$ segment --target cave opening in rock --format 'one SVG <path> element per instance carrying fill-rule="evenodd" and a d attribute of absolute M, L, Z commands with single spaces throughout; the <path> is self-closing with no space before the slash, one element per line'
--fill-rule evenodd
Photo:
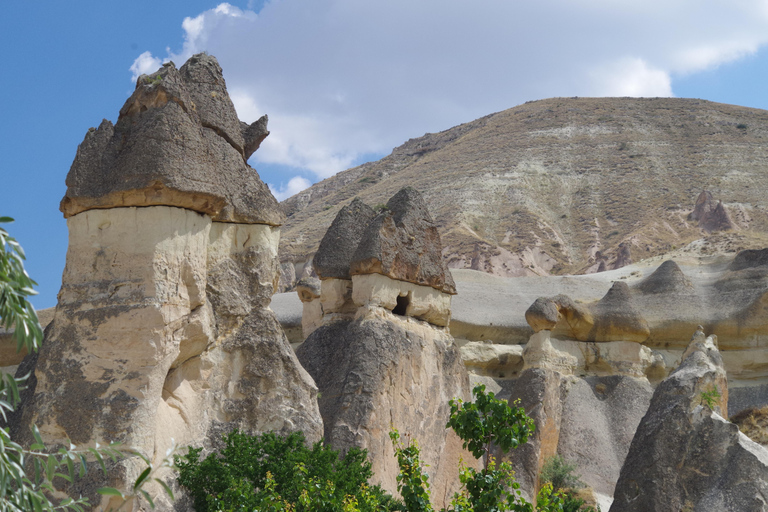
<path fill-rule="evenodd" d="M 397 296 L 396 305 L 392 311 L 395 315 L 405 316 L 406 314 L 407 308 L 410 303 L 410 296 L 408 295 Z"/>

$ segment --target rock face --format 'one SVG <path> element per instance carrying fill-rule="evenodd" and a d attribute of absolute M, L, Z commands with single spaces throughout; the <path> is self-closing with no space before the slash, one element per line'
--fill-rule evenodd
<path fill-rule="evenodd" d="M 253 148 L 256 129 L 242 127 L 233 112 L 216 59 L 202 54 L 194 57 L 178 72 L 171 64 L 149 77 L 140 77 L 135 94 L 128 100 L 113 131 L 108 122 L 85 138 L 68 178 L 69 188 L 63 204 L 69 231 L 67 261 L 55 316 L 34 362 L 31 388 L 12 427 L 16 439 L 29 441 L 29 425 L 36 424 L 45 440 L 53 445 L 69 439 L 79 445 L 116 442 L 135 448 L 157 463 L 171 443 L 211 447 L 223 432 L 236 428 L 252 432 L 302 430 L 313 442 L 322 436 L 322 423 L 317 404 L 315 383 L 299 363 L 269 305 L 277 286 L 280 211 L 258 175 L 245 165 L 246 148 Z M 111 485 L 121 487 L 135 480 L 141 464 L 130 458 L 110 471 Z M 91 482 L 90 487 L 73 489 L 100 503 L 94 492 L 100 482 Z M 101 502 L 105 509 L 117 504 Z"/>
<path fill-rule="evenodd" d="M 346 240 L 336 238 L 369 215 L 371 210 L 356 202 L 339 213 L 315 257 L 315 267 L 321 279 L 322 325 L 316 328 L 297 350 L 299 360 L 315 380 L 321 393 L 319 403 L 325 427 L 325 440 L 335 448 L 345 451 L 353 446 L 366 447 L 377 480 L 390 492 L 396 492 L 397 463 L 387 434 L 392 427 L 418 440 L 429 472 L 433 499 L 438 506 L 446 505 L 459 486 L 456 470 L 461 456 L 468 462 L 474 458 L 462 450 L 460 438 L 445 427 L 449 417 L 448 401 L 455 397 L 469 397 L 469 381 L 458 350 L 446 327 L 450 317 L 451 279 L 440 259 L 441 243 L 424 204 L 415 190 L 406 188 L 390 200 L 388 208 L 371 219 L 363 231 L 353 257 L 349 261 L 350 247 L 340 247 Z M 346 273 L 339 263 L 348 265 Z"/>
<path fill-rule="evenodd" d="M 353 275 L 359 275 L 377 273 L 391 278 L 428 286 L 449 294 L 456 294 L 455 284 L 443 261 L 442 254 L 442 246 L 437 228 L 421 195 L 414 188 L 406 187 L 391 198 L 384 209 L 369 223 L 352 258 L 349 271 Z"/>
<path fill-rule="evenodd" d="M 763 511 L 768 500 L 768 451 L 739 432 L 738 427 L 726 421 L 728 391 L 722 359 L 714 335 L 707 338 L 698 330 L 685 352 L 683 363 L 655 389 L 649 409 L 639 426 L 617 484 L 612 512 L 657 510 L 662 512 L 684 510 Z M 712 399 L 712 411 L 706 404 L 702 394 L 717 390 L 722 397 Z"/>
<path fill-rule="evenodd" d="M 240 123 L 226 89 L 221 69 L 214 57 L 202 54 L 191 57 L 179 71 L 171 62 L 152 75 L 139 77 L 135 91 L 122 108 L 116 125 L 105 119 L 97 129 L 89 131 L 79 148 L 66 182 L 68 187 L 60 209 L 67 218 L 90 209 L 160 205 L 182 207 L 208 215 L 215 221 L 264 224 L 279 226 L 285 220 L 276 201 L 255 171 L 245 161 L 267 134 L 265 117 L 250 126 Z"/>

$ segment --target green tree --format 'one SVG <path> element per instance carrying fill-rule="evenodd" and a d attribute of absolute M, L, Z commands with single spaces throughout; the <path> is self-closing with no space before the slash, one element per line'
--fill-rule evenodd
<path fill-rule="evenodd" d="M 11 440 L 8 428 L 0 428 L 0 512 L 11 511 L 35 511 L 72 510 L 81 511 L 89 505 L 86 498 L 70 498 L 54 503 L 45 492 L 55 492 L 51 482 L 57 477 L 69 482 L 86 474 L 89 460 L 96 459 L 106 473 L 105 459 L 116 461 L 125 455 L 114 445 L 80 450 L 72 444 L 52 452 L 44 445 L 38 429 L 33 427 L 34 442 L 28 450 Z M 38 284 L 31 279 L 24 267 L 25 254 L 21 246 L 7 231 L 4 227 L 0 226 L 0 326 L 7 330 L 13 330 L 18 351 L 25 347 L 30 353 L 39 349 L 43 334 L 36 312 L 27 298 L 36 294 L 34 287 Z M 0 413 L 6 422 L 6 413 L 13 411 L 20 401 L 20 392 L 23 388 L 28 375 L 19 378 L 4 372 L 0 378 Z M 126 499 L 142 496 L 154 507 L 152 497 L 141 487 L 154 477 L 155 468 L 150 465 L 148 459 L 137 453 L 130 453 L 142 457 L 148 465 L 127 494 L 112 488 L 102 488 L 98 492 L 107 495 L 118 495 Z M 14 222 L 11 217 L 0 217 L 0 225 Z M 160 479 L 155 479 L 162 485 L 173 499 L 172 491 Z"/>
<path fill-rule="evenodd" d="M 286 510 L 322 512 L 334 512 L 346 510 L 373 511 L 390 509 L 396 506 L 391 497 L 385 494 L 379 486 L 368 486 L 367 480 L 372 476 L 371 465 L 364 450 L 352 448 L 342 457 L 335 451 L 319 442 L 308 448 L 303 433 L 295 432 L 283 437 L 269 431 L 255 437 L 235 430 L 224 436 L 224 446 L 220 453 L 211 453 L 204 459 L 200 459 L 202 448 L 189 448 L 187 454 L 176 458 L 176 464 L 179 469 L 179 483 L 192 495 L 196 512 L 207 512 L 235 510 Z"/>
<path fill-rule="evenodd" d="M 451 413 L 446 428 L 451 427 L 463 441 L 463 446 L 478 458 L 483 458 L 483 470 L 462 466 L 459 470 L 459 479 L 464 489 L 453 497 L 451 512 L 499 512 L 507 510 L 517 512 L 563 512 L 563 498 L 548 485 L 543 486 L 538 493 L 536 508 L 523 498 L 511 466 L 508 462 L 496 463 L 491 453 L 492 446 L 497 446 L 505 453 L 527 442 L 535 427 L 533 421 L 516 401 L 512 407 L 505 401 L 497 399 L 492 392 L 486 393 L 484 384 L 473 388 L 474 402 L 466 403 L 459 399 L 450 400 Z M 400 469 L 398 488 L 402 495 L 408 512 L 431 512 L 432 508 L 428 501 L 428 480 L 413 441 L 405 445 L 400 443 L 398 431 L 394 431 L 392 436 Z M 417 499 L 407 499 L 406 494 Z"/>

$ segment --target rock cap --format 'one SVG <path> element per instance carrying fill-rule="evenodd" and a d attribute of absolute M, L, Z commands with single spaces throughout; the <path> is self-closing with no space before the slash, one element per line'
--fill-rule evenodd
<path fill-rule="evenodd" d="M 227 92 L 221 69 L 214 56 L 199 54 L 191 57 L 179 71 L 171 61 L 153 74 L 139 76 L 134 92 L 122 108 L 116 125 L 104 120 L 98 128 L 89 130 L 79 148 L 66 180 L 67 191 L 59 207 L 66 218 L 91 209 L 161 205 L 185 208 L 209 215 L 216 221 L 255 224 L 281 225 L 285 218 L 277 202 L 256 171 L 247 165 L 246 160 L 268 133 L 265 116 L 249 126 L 240 122 Z"/>

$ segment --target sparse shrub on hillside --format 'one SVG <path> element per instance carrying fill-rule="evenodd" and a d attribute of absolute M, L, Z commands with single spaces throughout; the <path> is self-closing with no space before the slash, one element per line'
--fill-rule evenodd
<path fill-rule="evenodd" d="M 569 464 L 561 455 L 554 455 L 546 460 L 542 467 L 540 475 L 540 481 L 547 483 L 551 483 L 555 490 L 565 490 L 582 488 L 585 485 L 580 481 L 579 476 L 575 474 L 576 466 L 573 464 Z"/>
<path fill-rule="evenodd" d="M 398 510 L 398 504 L 378 486 L 369 486 L 367 482 L 372 475 L 371 465 L 364 450 L 353 448 L 344 456 L 319 442 L 308 448 L 303 434 L 299 431 L 283 437 L 271 432 L 252 437 L 236 430 L 224 436 L 225 447 L 218 453 L 212 453 L 200 460 L 201 448 L 190 448 L 186 455 L 175 458 L 179 471 L 179 483 L 192 495 L 196 512 L 212 512 L 236 510 L 252 510 L 332 512 Z"/>
<path fill-rule="evenodd" d="M 745 410 L 731 417 L 730 421 L 737 425 L 741 432 L 757 443 L 768 446 L 768 405 L 761 408 L 753 408 Z"/>

